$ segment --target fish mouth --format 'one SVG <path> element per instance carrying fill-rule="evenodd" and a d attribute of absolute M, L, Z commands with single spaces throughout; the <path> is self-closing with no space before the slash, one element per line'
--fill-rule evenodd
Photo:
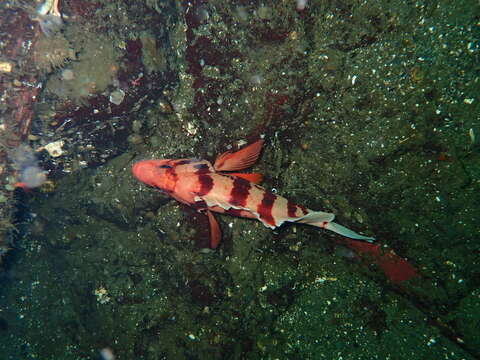
<path fill-rule="evenodd" d="M 156 160 L 144 160 L 136 162 L 132 166 L 132 172 L 135 178 L 146 184 L 150 184 L 157 174 L 155 165 Z"/>
<path fill-rule="evenodd" d="M 141 161 L 133 164 L 132 168 L 132 172 L 135 178 L 136 177 L 138 180 L 142 181 L 142 173 L 143 173 L 142 169 L 146 168 L 145 167 L 143 162 Z"/>

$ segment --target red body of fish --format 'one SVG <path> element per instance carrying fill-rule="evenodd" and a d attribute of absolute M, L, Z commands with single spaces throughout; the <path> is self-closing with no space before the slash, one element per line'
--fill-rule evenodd
<path fill-rule="evenodd" d="M 265 189 L 257 184 L 262 178 L 260 174 L 232 173 L 250 167 L 255 163 L 261 151 L 263 144 L 263 140 L 259 140 L 236 152 L 226 152 L 218 157 L 213 166 L 208 160 L 185 159 L 146 160 L 138 162 L 133 165 L 132 172 L 136 178 L 146 184 L 162 190 L 178 201 L 191 206 L 201 212 L 206 212 L 210 221 L 211 247 L 216 248 L 220 242 L 221 234 L 220 228 L 212 212 L 223 213 L 235 216 L 258 219 L 267 227 L 273 229 L 287 221 L 312 225 L 330 230 L 350 238 L 372 242 L 373 238 L 361 235 L 345 227 L 333 222 L 334 214 L 307 209 Z"/>

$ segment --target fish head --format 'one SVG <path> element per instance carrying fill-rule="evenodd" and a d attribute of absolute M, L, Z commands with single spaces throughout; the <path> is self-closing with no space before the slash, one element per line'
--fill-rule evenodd
<path fill-rule="evenodd" d="M 168 181 L 171 176 L 173 167 L 172 160 L 168 159 L 163 160 L 145 160 L 137 162 L 132 166 L 132 172 L 135 178 L 147 185 L 169 191 Z"/>

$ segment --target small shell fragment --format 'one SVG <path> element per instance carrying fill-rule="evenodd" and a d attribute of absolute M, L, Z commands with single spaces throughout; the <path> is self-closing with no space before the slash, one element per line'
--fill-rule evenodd
<path fill-rule="evenodd" d="M 0 72 L 7 72 L 7 73 L 11 72 L 13 68 L 13 64 L 9 62 L 3 61 L 1 61 L 0 64 Z"/>
<path fill-rule="evenodd" d="M 187 122 L 184 126 L 184 128 L 189 135 L 192 136 L 196 135 L 196 134 L 198 130 L 197 126 L 192 122 Z"/>
<path fill-rule="evenodd" d="M 64 142 L 63 140 L 59 140 L 48 144 L 44 146 L 44 149 L 48 152 L 50 156 L 54 157 L 58 157 L 62 155 L 63 154 L 63 150 L 62 148 L 64 144 Z"/>
<path fill-rule="evenodd" d="M 123 102 L 125 96 L 125 92 L 119 88 L 111 93 L 109 98 L 110 102 L 118 106 L 119 105 Z"/>

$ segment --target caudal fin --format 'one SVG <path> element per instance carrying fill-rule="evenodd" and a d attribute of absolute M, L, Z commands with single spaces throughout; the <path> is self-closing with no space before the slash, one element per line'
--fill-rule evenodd
<path fill-rule="evenodd" d="M 307 224 L 314 226 L 320 227 L 324 227 L 324 224 L 332 221 L 335 217 L 334 213 L 330 213 L 319 211 L 314 211 L 308 210 L 309 212 L 305 215 L 299 218 L 294 219 L 290 220 L 289 221 Z"/>
<path fill-rule="evenodd" d="M 312 211 L 304 216 L 296 220 L 289 220 L 294 222 L 303 223 L 314 226 L 323 228 L 337 233 L 341 235 L 352 239 L 361 240 L 369 242 L 374 242 L 375 238 L 361 235 L 343 226 L 333 222 L 334 214 L 318 211 Z"/>
<path fill-rule="evenodd" d="M 355 232 L 354 231 L 347 228 L 334 222 L 329 222 L 323 226 L 324 228 L 330 230 L 339 234 L 346 237 L 353 239 L 366 241 L 371 243 L 375 241 L 375 238 L 371 237 L 364 236 Z"/>

